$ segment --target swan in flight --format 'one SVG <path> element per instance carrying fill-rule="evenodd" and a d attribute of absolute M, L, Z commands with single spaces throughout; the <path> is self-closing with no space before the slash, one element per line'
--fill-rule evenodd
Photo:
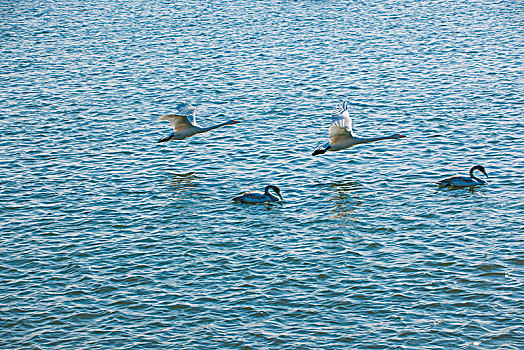
<path fill-rule="evenodd" d="M 439 181 L 436 183 L 441 187 L 463 187 L 481 185 L 485 184 L 486 182 L 480 179 L 473 175 L 474 170 L 478 170 L 482 172 L 487 178 L 488 176 L 483 166 L 477 165 L 471 168 L 469 172 L 469 177 L 466 177 L 455 175 Z"/>
<path fill-rule="evenodd" d="M 191 136 L 202 133 L 227 125 L 231 125 L 239 123 L 237 120 L 232 120 L 210 127 L 203 128 L 197 125 L 195 116 L 196 108 L 189 104 L 181 103 L 176 108 L 176 114 L 160 116 L 158 121 L 169 121 L 174 131 L 167 136 L 159 140 L 158 143 L 165 142 L 172 140 L 183 140 Z"/>
<path fill-rule="evenodd" d="M 341 108 L 336 108 L 332 115 L 332 121 L 329 130 L 329 141 L 318 147 L 314 151 L 312 155 L 314 156 L 326 153 L 326 151 L 338 151 L 360 144 L 378 141 L 388 139 L 398 139 L 406 137 L 400 134 L 395 134 L 388 136 L 369 138 L 363 138 L 356 136 L 352 129 L 352 120 L 349 114 L 347 101 L 345 101 Z"/>
<path fill-rule="evenodd" d="M 247 192 L 232 199 L 233 201 L 237 202 L 253 204 L 260 203 L 280 201 L 278 197 L 270 193 L 269 191 L 272 190 L 279 196 L 281 200 L 283 199 L 280 193 L 280 189 L 276 186 L 272 185 L 269 185 L 265 187 L 264 193 L 256 192 Z"/>

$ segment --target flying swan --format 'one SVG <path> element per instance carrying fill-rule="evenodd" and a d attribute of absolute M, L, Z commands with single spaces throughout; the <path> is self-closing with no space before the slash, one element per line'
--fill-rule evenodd
<path fill-rule="evenodd" d="M 329 141 L 318 147 L 314 151 L 312 155 L 314 156 L 326 153 L 326 151 L 338 151 L 360 144 L 378 141 L 388 139 L 398 139 L 406 137 L 400 134 L 394 134 L 390 136 L 367 138 L 363 138 L 356 136 L 352 129 L 352 120 L 349 115 L 348 106 L 348 102 L 344 101 L 341 108 L 337 108 L 333 111 L 331 124 L 329 128 Z"/>
<path fill-rule="evenodd" d="M 166 115 L 159 117 L 158 121 L 169 121 L 174 131 L 167 136 L 159 140 L 158 143 L 165 142 L 172 140 L 183 140 L 191 136 L 202 133 L 227 125 L 231 125 L 239 123 L 237 120 L 232 120 L 210 127 L 204 128 L 197 125 L 195 115 L 196 108 L 189 104 L 181 103 L 176 108 L 176 114 Z"/>

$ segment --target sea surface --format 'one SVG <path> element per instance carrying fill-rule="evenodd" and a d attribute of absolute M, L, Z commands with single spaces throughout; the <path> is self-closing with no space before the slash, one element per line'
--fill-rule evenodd
<path fill-rule="evenodd" d="M 212 1 L 27 1 L 0 1 L 0 349 L 524 349 L 524 4 L 521 0 Z M 312 152 L 327 136 L 333 108 L 348 100 L 356 134 L 366 137 L 403 133 L 407 138 L 372 143 L 312 158 Z M 206 127 L 232 119 L 242 122 L 179 141 L 156 143 L 170 132 L 170 124 L 156 120 L 183 101 L 197 106 L 197 122 Z M 435 181 L 454 174 L 466 175 L 476 163 L 486 167 L 487 185 L 463 189 L 438 189 Z M 235 204 L 230 199 L 247 190 L 262 190 L 269 183 L 280 187 L 284 201 L 265 205 Z"/>

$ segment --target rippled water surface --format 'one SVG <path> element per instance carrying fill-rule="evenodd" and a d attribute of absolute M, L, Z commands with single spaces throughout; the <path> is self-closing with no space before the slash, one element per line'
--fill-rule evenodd
<path fill-rule="evenodd" d="M 0 4 L 0 232 L 0 348 L 5 349 L 227 349 L 363 349 L 522 349 L 524 342 L 523 278 L 524 252 L 523 115 L 524 97 L 524 4 L 520 1 L 225 1 L 5 1 Z M 327 134 L 332 108 L 347 99 L 357 132 L 364 137 L 402 132 L 406 139 L 383 141 L 313 158 L 310 153 Z M 181 101 L 197 105 L 200 125 L 209 126 L 234 118 L 242 122 L 184 140 L 159 144 L 155 141 L 169 133 L 169 124 L 156 121 Z M 465 175 L 472 165 L 483 164 L 489 176 L 487 185 L 473 189 L 439 190 L 434 181 L 458 173 Z M 241 205 L 229 200 L 245 190 L 261 190 L 267 183 L 280 186 L 285 201 L 270 205 Z"/>

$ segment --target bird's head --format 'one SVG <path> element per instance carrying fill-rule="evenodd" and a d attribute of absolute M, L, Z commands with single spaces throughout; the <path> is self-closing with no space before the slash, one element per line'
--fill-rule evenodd
<path fill-rule="evenodd" d="M 226 123 L 230 125 L 241 123 L 239 121 L 235 120 L 231 120 Z"/>
<path fill-rule="evenodd" d="M 395 134 L 395 135 L 397 139 L 404 138 L 407 136 L 400 134 Z"/>
<path fill-rule="evenodd" d="M 475 170 L 479 170 L 481 172 L 487 177 L 489 177 L 486 172 L 484 167 L 481 165 L 478 165 L 474 166 L 471 170 L 471 171 Z"/>
<path fill-rule="evenodd" d="M 269 189 L 267 190 L 271 189 L 272 190 L 279 196 L 281 200 L 283 200 L 279 187 L 278 187 L 274 185 L 270 185 L 266 187 Z"/>

